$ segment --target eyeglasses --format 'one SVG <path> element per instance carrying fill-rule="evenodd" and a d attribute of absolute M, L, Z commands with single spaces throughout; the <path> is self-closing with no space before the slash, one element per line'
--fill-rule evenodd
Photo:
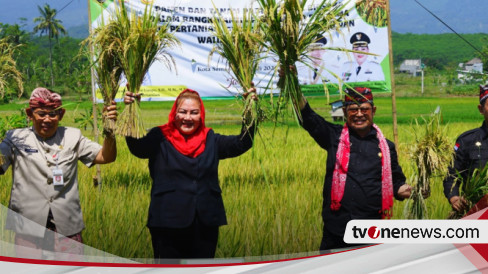
<path fill-rule="evenodd" d="M 36 115 L 41 118 L 45 118 L 47 114 L 50 118 L 54 118 L 58 117 L 59 113 L 59 111 L 53 111 L 49 112 L 43 111 L 39 111 L 35 112 L 32 112 Z"/>
<path fill-rule="evenodd" d="M 347 111 L 350 115 L 354 115 L 358 113 L 359 110 L 362 114 L 369 114 L 371 112 L 372 108 L 373 107 L 349 107 L 348 109 L 347 107 Z"/>

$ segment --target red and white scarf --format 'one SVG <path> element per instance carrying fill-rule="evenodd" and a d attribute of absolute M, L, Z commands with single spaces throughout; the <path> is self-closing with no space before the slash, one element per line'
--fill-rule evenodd
<path fill-rule="evenodd" d="M 336 211 L 340 209 L 345 187 L 348 169 L 350 153 L 350 147 L 349 130 L 346 123 L 342 130 L 336 155 L 336 161 L 332 178 L 331 201 L 331 210 Z M 393 198 L 393 190 L 391 166 L 390 151 L 386 140 L 380 129 L 373 123 L 373 127 L 376 131 L 382 158 L 382 208 L 381 210 L 382 218 L 391 218 L 392 214 Z"/>

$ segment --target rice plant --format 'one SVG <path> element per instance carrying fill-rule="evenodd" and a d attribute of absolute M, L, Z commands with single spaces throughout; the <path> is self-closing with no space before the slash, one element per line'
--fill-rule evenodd
<path fill-rule="evenodd" d="M 89 46 L 94 58 L 93 66 L 95 71 L 96 80 L 104 101 L 104 106 L 110 106 L 112 101 L 114 100 L 119 90 L 122 71 L 119 60 L 117 58 L 116 47 L 112 46 L 113 40 L 110 32 L 111 28 L 103 23 L 91 32 L 88 38 L 82 42 Z M 115 129 L 115 121 L 104 117 L 103 120 L 103 124 L 104 132 L 112 133 Z"/>
<path fill-rule="evenodd" d="M 246 96 L 251 87 L 256 73 L 259 67 L 259 62 L 263 59 L 261 58 L 263 47 L 259 41 L 263 39 L 263 34 L 260 29 L 259 22 L 253 20 L 253 13 L 249 10 L 244 8 L 242 18 L 238 18 L 231 10 L 231 26 L 230 31 L 225 19 L 216 7 L 217 12 L 212 21 L 214 29 L 213 34 L 220 42 L 215 44 L 209 55 L 209 61 L 216 52 L 227 61 L 227 67 L 231 70 L 235 80 L 237 81 L 241 88 L 240 94 L 243 95 L 244 106 L 243 117 L 248 118 L 244 120 L 248 127 L 256 121 L 263 120 L 264 116 L 262 110 L 259 106 L 259 102 L 254 100 L 251 96 Z"/>
<path fill-rule="evenodd" d="M 318 37 L 326 32 L 330 37 L 332 31 L 341 33 L 341 23 L 345 18 L 345 4 L 340 1 L 334 1 L 322 0 L 317 2 L 312 0 L 286 0 L 282 1 L 270 0 L 257 0 L 263 12 L 257 19 L 265 36 L 261 44 L 270 52 L 277 57 L 280 73 L 280 77 L 278 81 L 278 88 L 280 88 L 280 97 L 278 101 L 281 104 L 287 104 L 291 101 L 293 109 L 297 119 L 301 120 L 299 108 L 299 103 L 302 97 L 301 89 L 299 85 L 296 67 L 296 62 L 306 62 L 312 44 L 316 43 Z M 279 104 L 276 109 L 284 109 Z"/>
<path fill-rule="evenodd" d="M 466 205 L 463 211 L 460 212 L 455 210 L 451 211 L 448 216 L 448 219 L 458 219 L 462 217 L 482 199 L 488 192 L 488 165 L 485 165 L 485 167 L 478 169 L 474 169 L 472 173 L 464 180 L 461 174 L 457 170 L 457 176 L 456 180 L 460 182 L 460 198 L 466 200 Z"/>
<path fill-rule="evenodd" d="M 16 83 L 19 90 L 17 94 L 19 98 L 23 95 L 23 91 L 22 73 L 17 70 L 16 63 L 14 56 L 15 52 L 19 46 L 15 46 L 9 43 L 7 39 L 8 37 L 0 39 L 0 98 L 5 97 L 6 89 L 10 81 L 12 80 Z"/>
<path fill-rule="evenodd" d="M 386 0 L 358 0 L 355 5 L 359 15 L 363 18 L 365 22 L 378 27 L 383 27 L 387 25 L 388 21 L 388 14 L 387 9 Z"/>
<path fill-rule="evenodd" d="M 421 125 L 416 118 L 413 131 L 415 136 L 415 141 L 411 147 L 410 156 L 411 161 L 414 165 L 414 172 L 410 178 L 410 180 L 413 184 L 412 194 L 405 207 L 405 217 L 412 219 L 424 219 L 428 217 L 427 208 L 425 202 L 425 198 L 430 196 L 431 188 L 431 184 L 437 179 L 443 178 L 448 171 L 448 168 L 452 162 L 453 156 L 453 151 L 451 147 L 451 142 L 447 137 L 447 126 L 441 126 L 441 112 L 432 115 L 427 119 L 423 118 L 425 124 Z"/>
<path fill-rule="evenodd" d="M 152 12 L 152 5 L 146 5 L 143 15 L 138 16 L 135 11 L 128 11 L 125 5 L 124 1 L 120 1 L 110 19 L 106 27 L 107 40 L 112 41 L 108 46 L 113 48 L 127 82 L 127 89 L 135 93 L 138 93 L 147 72 L 154 61 L 159 60 L 170 69 L 175 66 L 175 62 L 168 50 L 174 48 L 180 44 L 174 33 L 169 31 L 171 22 L 166 22 L 159 25 L 159 16 Z M 116 128 L 116 133 L 124 136 L 130 136 L 136 138 L 141 138 L 147 133 L 140 117 L 140 110 L 139 101 L 127 106 L 121 114 L 118 120 Z"/>

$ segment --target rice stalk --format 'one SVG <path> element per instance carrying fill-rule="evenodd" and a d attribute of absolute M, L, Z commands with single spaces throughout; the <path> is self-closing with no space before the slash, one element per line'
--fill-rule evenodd
<path fill-rule="evenodd" d="M 387 9 L 386 0 L 358 0 L 355 4 L 358 13 L 364 20 L 366 22 L 375 26 L 379 27 L 383 27 L 387 25 L 388 21 L 388 14 Z"/>
<path fill-rule="evenodd" d="M 309 1 L 305 0 L 286 0 L 282 1 L 270 0 L 257 0 L 262 10 L 263 14 L 257 18 L 265 37 L 261 42 L 264 47 L 277 57 L 278 61 L 278 66 L 281 72 L 278 82 L 278 88 L 280 88 L 280 93 L 277 107 L 276 105 L 277 114 L 287 104 L 291 101 L 296 118 L 301 121 L 301 117 L 299 109 L 299 103 L 302 97 L 302 92 L 299 85 L 296 67 L 297 62 L 301 62 L 305 64 L 310 58 L 309 53 L 312 48 L 311 45 L 317 43 L 317 37 L 326 33 L 331 37 L 333 31 L 342 34 L 341 29 L 341 22 L 346 18 L 345 5 L 342 1 L 336 1 L 321 0 L 317 5 L 313 0 Z M 313 3 L 313 11 L 306 10 Z"/>
<path fill-rule="evenodd" d="M 412 200 L 406 203 L 408 208 L 406 217 L 412 219 L 422 219 L 427 218 L 428 213 L 425 204 L 425 197 L 430 196 L 431 184 L 435 182 L 434 178 L 442 178 L 448 171 L 448 167 L 451 165 L 453 157 L 450 141 L 447 137 L 447 126 L 441 126 L 441 113 L 431 115 L 427 120 L 423 117 L 424 125 L 420 125 L 417 119 L 415 121 L 414 131 L 415 137 L 415 142 L 409 154 L 411 161 L 414 165 L 414 175 L 412 196 L 408 199 Z"/>
<path fill-rule="evenodd" d="M 105 107 L 110 106 L 112 101 L 115 99 L 120 87 L 120 79 L 122 74 L 122 70 L 116 52 L 116 47 L 111 46 L 112 42 L 109 26 L 102 23 L 101 25 L 92 31 L 88 38 L 83 41 L 83 43 L 89 45 L 93 52 L 94 59 L 93 65 L 98 86 L 102 95 Z M 115 129 L 115 120 L 107 119 L 103 115 L 103 126 L 104 132 L 112 133 Z"/>
<path fill-rule="evenodd" d="M 11 44 L 7 41 L 7 37 L 0 39 L 0 98 L 5 97 L 6 89 L 10 81 L 11 80 L 15 81 L 19 90 L 17 95 L 20 99 L 23 93 L 23 77 L 21 72 L 17 70 L 16 63 L 14 55 L 17 49 L 20 45 L 15 46 Z"/>
<path fill-rule="evenodd" d="M 244 102 L 243 115 L 245 124 L 249 127 L 256 122 L 264 119 L 263 111 L 260 109 L 259 102 L 252 99 L 249 95 L 246 99 L 245 95 L 252 86 L 254 77 L 259 67 L 259 64 L 262 59 L 261 55 L 263 50 L 263 46 L 260 42 L 263 37 L 258 21 L 254 21 L 252 12 L 245 8 L 240 19 L 231 10 L 230 14 L 231 18 L 231 26 L 230 31 L 225 19 L 214 5 L 217 12 L 212 21 L 214 31 L 212 33 L 219 41 L 212 49 L 209 55 L 209 61 L 215 52 L 226 60 L 227 69 L 232 71 L 233 77 L 241 87 L 239 93 L 242 97 Z"/>
<path fill-rule="evenodd" d="M 410 184 L 414 185 L 414 189 L 413 187 L 410 198 L 406 200 L 403 212 L 403 215 L 408 219 L 428 219 L 428 211 L 426 202 L 420 187 L 417 187 L 419 179 L 418 174 L 414 174 L 408 180 Z"/>
<path fill-rule="evenodd" d="M 159 25 L 159 16 L 152 12 L 152 5 L 146 5 L 144 13 L 139 17 L 134 10 L 128 12 L 125 5 L 124 1 L 120 1 L 120 5 L 117 5 L 115 10 L 107 26 L 107 39 L 112 42 L 107 46 L 113 49 L 127 82 L 127 88 L 134 93 L 139 93 L 144 78 L 150 67 L 155 60 L 159 60 L 169 68 L 176 67 L 175 61 L 168 51 L 180 44 L 174 33 L 169 31 L 171 22 L 166 22 Z M 127 105 L 118 120 L 115 133 L 136 138 L 141 138 L 147 133 L 140 117 L 140 109 L 139 102 Z"/>
<path fill-rule="evenodd" d="M 486 165 L 481 169 L 474 169 L 472 173 L 464 180 L 462 175 L 457 170 L 457 176 L 456 181 L 459 181 L 461 185 L 460 190 L 460 197 L 466 201 L 466 205 L 461 213 L 455 210 L 451 211 L 448 217 L 450 219 L 458 219 L 462 217 L 485 196 L 488 192 L 488 165 Z M 456 184 L 453 184 L 453 188 Z"/>

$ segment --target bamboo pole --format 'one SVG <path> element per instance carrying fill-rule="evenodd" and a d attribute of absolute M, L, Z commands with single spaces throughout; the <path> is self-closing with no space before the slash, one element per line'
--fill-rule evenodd
<path fill-rule="evenodd" d="M 95 67 L 91 66 L 91 77 L 92 99 L 93 121 L 93 128 L 95 141 L 98 143 L 99 141 L 98 120 L 96 96 L 95 81 L 95 75 L 94 68 Z M 101 169 L 99 164 L 96 164 L 96 175 L 93 179 L 93 182 L 95 186 L 101 185 L 102 181 L 101 173 Z M 91 31 L 92 27 L 91 15 L 90 0 L 86 0 L 88 1 L 88 9 L 89 31 Z M 90 48 L 90 60 L 93 60 L 93 45 L 91 45 Z"/>
<path fill-rule="evenodd" d="M 391 87 L 392 109 L 393 131 L 395 147 L 396 145 L 397 149 L 399 144 L 398 137 L 397 114 L 396 102 L 395 85 L 394 71 L 393 62 L 392 39 L 391 38 L 391 20 L 390 5 L 389 0 L 387 0 L 386 3 L 388 15 L 388 32 L 389 54 L 390 76 Z"/>

